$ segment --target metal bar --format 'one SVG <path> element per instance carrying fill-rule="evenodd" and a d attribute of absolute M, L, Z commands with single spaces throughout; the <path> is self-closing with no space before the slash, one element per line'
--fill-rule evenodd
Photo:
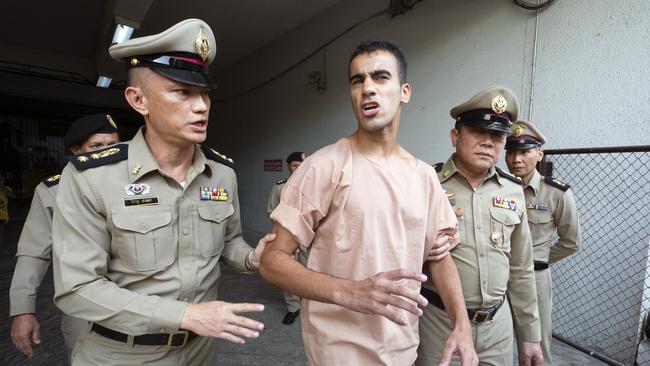
<path fill-rule="evenodd" d="M 585 353 L 606 363 L 609 365 L 618 366 L 625 366 L 625 364 L 606 356 L 582 346 L 568 339 L 553 333 L 552 336 L 559 341 Z"/>
<path fill-rule="evenodd" d="M 625 146 L 605 147 L 583 148 L 557 149 L 552 149 L 544 150 L 544 155 L 577 154 L 582 154 L 605 153 L 617 153 L 640 152 L 650 152 L 650 145 L 639 145 L 637 146 Z"/>

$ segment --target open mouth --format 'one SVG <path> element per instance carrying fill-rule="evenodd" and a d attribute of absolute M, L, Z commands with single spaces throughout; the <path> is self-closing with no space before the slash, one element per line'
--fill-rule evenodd
<path fill-rule="evenodd" d="M 379 112 L 379 104 L 376 102 L 370 102 L 366 103 L 363 103 L 361 106 L 362 114 L 366 117 L 371 117 L 375 115 Z"/>
<path fill-rule="evenodd" d="M 203 120 L 202 121 L 198 121 L 190 123 L 190 125 L 194 127 L 194 129 L 201 130 L 205 130 L 207 127 L 207 121 Z"/>

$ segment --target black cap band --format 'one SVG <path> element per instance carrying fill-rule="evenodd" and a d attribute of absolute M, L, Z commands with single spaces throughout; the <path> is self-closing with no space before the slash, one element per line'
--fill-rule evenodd
<path fill-rule="evenodd" d="M 479 109 L 465 112 L 461 114 L 457 117 L 457 122 L 473 127 L 482 129 L 493 130 L 510 134 L 512 129 L 512 124 L 510 115 L 507 113 L 495 114 L 492 110 L 486 109 Z"/>
<path fill-rule="evenodd" d="M 527 136 L 523 136 L 514 138 L 508 138 L 506 142 L 505 149 L 508 150 L 527 150 L 533 148 L 537 148 L 541 147 L 541 143 L 537 140 L 530 136 L 526 135 Z"/>

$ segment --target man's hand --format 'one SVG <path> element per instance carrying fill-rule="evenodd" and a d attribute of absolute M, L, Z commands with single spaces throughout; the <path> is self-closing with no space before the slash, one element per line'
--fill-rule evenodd
<path fill-rule="evenodd" d="M 448 337 L 443 350 L 442 357 L 438 366 L 446 366 L 450 364 L 452 356 L 455 355 L 460 356 L 461 364 L 463 366 L 476 366 L 480 363 L 474 347 L 472 336 L 471 328 L 466 324 L 459 327 L 455 327 Z"/>
<path fill-rule="evenodd" d="M 199 335 L 223 339 L 235 343 L 245 344 L 243 337 L 248 338 L 257 338 L 260 332 L 264 327 L 263 323 L 244 317 L 237 315 L 241 313 L 254 312 L 260 312 L 264 310 L 263 304 L 236 303 L 236 304 L 217 301 L 211 301 L 194 304 L 188 304 L 185 313 L 181 322 L 180 328 L 191 331 Z"/>
<path fill-rule="evenodd" d="M 13 343 L 18 350 L 30 358 L 33 354 L 32 344 L 41 344 L 40 333 L 40 327 L 38 322 L 33 314 L 22 314 L 13 317 L 11 332 L 11 336 Z"/>
<path fill-rule="evenodd" d="M 259 268 L 261 258 L 265 248 L 268 243 L 276 239 L 276 233 L 269 233 L 260 239 L 257 246 L 250 255 L 251 264 L 255 265 L 255 268 Z"/>
<path fill-rule="evenodd" d="M 520 366 L 543 366 L 544 364 L 543 354 L 541 348 L 540 343 L 536 342 L 522 342 L 522 349 L 518 350 L 519 352 L 519 360 Z"/>
<path fill-rule="evenodd" d="M 424 274 L 414 271 L 401 269 L 391 271 L 379 273 L 362 281 L 347 281 L 343 291 L 336 294 L 335 303 L 355 311 L 366 314 L 379 314 L 400 325 L 407 325 L 407 320 L 402 317 L 397 310 L 391 309 L 390 305 L 407 311 L 417 316 L 422 316 L 422 311 L 418 306 L 424 307 L 429 303 L 419 292 L 419 286 L 408 287 L 408 280 L 424 282 L 428 279 Z"/>

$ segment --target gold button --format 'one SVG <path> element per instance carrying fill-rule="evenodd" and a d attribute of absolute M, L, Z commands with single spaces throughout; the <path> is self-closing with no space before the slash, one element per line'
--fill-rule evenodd
<path fill-rule="evenodd" d="M 491 235 L 491 240 L 494 245 L 496 245 L 500 244 L 502 239 L 501 234 L 497 232 L 493 232 Z"/>

